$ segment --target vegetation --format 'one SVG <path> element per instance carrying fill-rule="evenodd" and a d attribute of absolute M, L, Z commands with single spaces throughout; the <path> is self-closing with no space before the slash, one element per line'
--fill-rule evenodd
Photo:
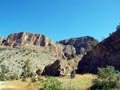
<path fill-rule="evenodd" d="M 31 80 L 33 83 L 37 81 L 35 77 L 32 77 Z"/>
<path fill-rule="evenodd" d="M 90 88 L 93 90 L 114 90 L 112 89 L 116 90 L 120 89 L 120 75 L 119 71 L 115 70 L 114 67 L 110 66 L 105 67 L 107 68 L 99 68 L 98 71 L 98 79 L 93 80 L 93 86 Z"/>
<path fill-rule="evenodd" d="M 22 76 L 21 74 L 22 79 L 25 78 L 30 77 L 31 71 L 31 66 L 29 65 L 31 65 L 29 60 L 28 60 L 24 62 L 26 63 L 25 64 L 22 69 L 23 69 Z"/>
<path fill-rule="evenodd" d="M 38 76 L 38 81 L 33 83 L 34 82 L 29 81 L 31 80 L 31 78 L 27 78 L 26 81 L 27 82 L 22 82 L 21 80 L 7 81 L 4 82 L 4 86 L 7 86 L 3 89 L 6 90 L 43 90 L 43 88 L 46 82 L 47 84 L 49 80 L 50 82 L 50 80 L 47 79 L 50 78 L 55 78 L 51 80 L 51 82 L 53 82 L 52 80 L 56 79 L 57 80 L 63 84 L 60 85 L 61 89 L 62 90 L 88 90 L 89 86 L 90 88 L 92 84 L 92 80 L 96 78 L 96 75 L 88 74 L 80 75 L 76 74 L 76 77 L 72 79 L 68 77 L 50 77 Z M 1 86 L 0 89 L 1 90 L 3 90 Z M 3 83 L 1 82 L 0 82 L 1 85 Z M 10 88 L 13 87 L 12 89 Z"/>
<path fill-rule="evenodd" d="M 55 78 L 53 77 L 47 77 L 47 79 L 43 86 L 42 90 L 61 90 L 61 88 L 62 82 L 61 82 Z"/>
<path fill-rule="evenodd" d="M 18 75 L 9 71 L 9 69 L 4 65 L 2 65 L 0 66 L 1 70 L 0 77 L 0 81 L 13 80 L 18 80 Z"/>

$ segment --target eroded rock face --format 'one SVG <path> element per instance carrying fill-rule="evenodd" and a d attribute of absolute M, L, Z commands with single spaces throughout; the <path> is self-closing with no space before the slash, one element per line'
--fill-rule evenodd
<path fill-rule="evenodd" d="M 75 65 L 74 61 L 68 60 L 56 60 L 53 64 L 46 66 L 43 72 L 43 75 L 54 76 L 63 76 L 70 75 L 72 71 L 76 69 L 76 63 Z"/>
<path fill-rule="evenodd" d="M 96 44 L 99 42 L 97 40 L 92 37 L 88 36 L 84 36 L 86 37 L 73 38 L 66 40 L 59 41 L 59 43 L 63 44 L 64 45 L 71 45 L 75 48 L 76 52 L 76 54 L 84 54 L 92 49 L 93 46 L 91 45 Z"/>
<path fill-rule="evenodd" d="M 21 32 L 22 33 L 18 33 L 10 34 L 7 38 L 5 45 L 8 45 L 12 47 L 19 46 L 29 45 L 42 46 L 50 46 L 51 44 L 50 40 L 46 37 L 43 35 L 39 34 L 35 34 L 31 33 Z"/>
<path fill-rule="evenodd" d="M 78 68 L 79 73 L 96 73 L 98 69 L 98 67 L 106 67 L 106 65 L 114 66 L 117 70 L 120 70 L 120 28 L 117 28 L 117 31 L 113 33 L 107 38 L 100 43 L 94 48 L 93 47 L 92 51 L 88 52 L 79 63 Z"/>
<path fill-rule="evenodd" d="M 32 45 L 37 46 L 42 46 L 50 50 L 51 54 L 56 55 L 56 56 L 59 55 L 59 52 L 55 44 L 56 43 L 53 43 L 50 39 L 45 36 L 41 34 L 37 34 L 24 32 L 20 32 L 22 33 L 18 33 L 10 34 L 7 38 L 3 43 L 4 45 L 12 47 L 20 47 Z"/>

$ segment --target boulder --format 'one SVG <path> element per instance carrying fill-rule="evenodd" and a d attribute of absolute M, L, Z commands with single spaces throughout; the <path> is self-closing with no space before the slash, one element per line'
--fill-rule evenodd
<path fill-rule="evenodd" d="M 53 64 L 49 65 L 46 66 L 43 72 L 43 75 L 54 76 L 63 76 L 70 75 L 72 71 L 76 69 L 76 63 L 75 65 L 74 61 L 68 60 L 56 60 Z"/>

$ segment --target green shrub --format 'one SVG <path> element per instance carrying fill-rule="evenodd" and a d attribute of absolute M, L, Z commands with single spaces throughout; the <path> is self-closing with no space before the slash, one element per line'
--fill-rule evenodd
<path fill-rule="evenodd" d="M 0 81 L 11 80 L 17 80 L 18 79 L 18 75 L 14 73 L 9 71 L 8 67 L 4 66 L 6 65 L 1 65 L 0 67 L 1 67 L 0 80 Z"/>
<path fill-rule="evenodd" d="M 53 77 L 47 77 L 47 79 L 44 84 L 42 90 L 61 90 L 61 89 L 62 85 L 61 87 L 62 83 L 55 78 Z"/>
<path fill-rule="evenodd" d="M 18 75 L 13 73 L 12 75 L 6 75 L 6 80 L 18 80 Z"/>
<path fill-rule="evenodd" d="M 112 89 L 117 90 L 119 89 L 120 90 L 120 75 L 119 71 L 115 70 L 114 67 L 110 66 L 105 67 L 107 68 L 99 68 L 98 71 L 98 79 L 93 80 L 93 87 L 92 85 L 91 90 L 114 90 Z"/>
<path fill-rule="evenodd" d="M 2 72 L 2 74 L 0 74 L 0 81 L 5 81 L 5 76 Z"/>

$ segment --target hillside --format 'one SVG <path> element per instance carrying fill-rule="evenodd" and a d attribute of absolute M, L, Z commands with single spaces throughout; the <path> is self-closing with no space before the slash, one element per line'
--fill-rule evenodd
<path fill-rule="evenodd" d="M 117 32 L 115 32 L 111 34 L 110 35 L 110 36 L 101 42 L 95 47 L 85 55 L 81 61 L 79 62 L 78 69 L 79 73 L 96 73 L 98 69 L 98 67 L 105 67 L 107 65 L 113 66 L 118 70 L 120 70 L 120 27 L 118 27 L 116 31 Z"/>
<path fill-rule="evenodd" d="M 85 37 L 75 38 L 71 41 L 71 39 L 69 40 L 72 42 L 76 42 L 78 43 L 66 44 L 56 43 L 44 35 L 40 34 L 31 33 L 26 32 L 22 32 L 18 33 L 15 33 L 11 34 L 6 38 L 1 38 L 0 41 L 0 66 L 3 65 L 9 70 L 9 73 L 14 73 L 18 75 L 19 78 L 22 73 L 23 73 L 23 69 L 25 66 L 25 64 L 28 60 L 30 64 L 30 72 L 35 74 L 36 70 L 40 69 L 42 74 L 42 70 L 44 70 L 44 68 L 51 64 L 52 65 L 53 63 L 54 67 L 53 65 L 52 69 L 56 71 L 64 69 L 66 70 L 62 72 L 64 73 L 64 76 L 66 72 L 70 72 L 67 74 L 70 74 L 73 69 L 77 69 L 77 64 L 79 59 L 87 52 L 88 48 L 90 49 L 88 50 L 92 49 L 92 45 L 90 45 L 90 43 L 95 42 L 97 42 L 97 40 L 91 37 Z M 78 55 L 76 49 L 75 45 L 79 45 L 77 46 L 77 50 L 83 48 L 81 45 L 83 43 L 86 48 L 86 52 L 85 50 L 84 53 L 80 53 Z M 54 65 L 54 64 L 56 61 L 56 60 L 60 60 L 60 63 L 56 64 Z M 63 67 L 58 67 L 56 70 L 56 65 L 59 66 L 59 65 Z M 52 72 L 50 72 L 51 74 L 52 76 Z M 65 69 L 67 68 L 69 68 L 70 69 Z M 50 71 L 52 70 L 47 70 Z M 49 67 L 48 69 L 50 69 Z M 68 61 L 69 60 L 71 61 Z"/>

